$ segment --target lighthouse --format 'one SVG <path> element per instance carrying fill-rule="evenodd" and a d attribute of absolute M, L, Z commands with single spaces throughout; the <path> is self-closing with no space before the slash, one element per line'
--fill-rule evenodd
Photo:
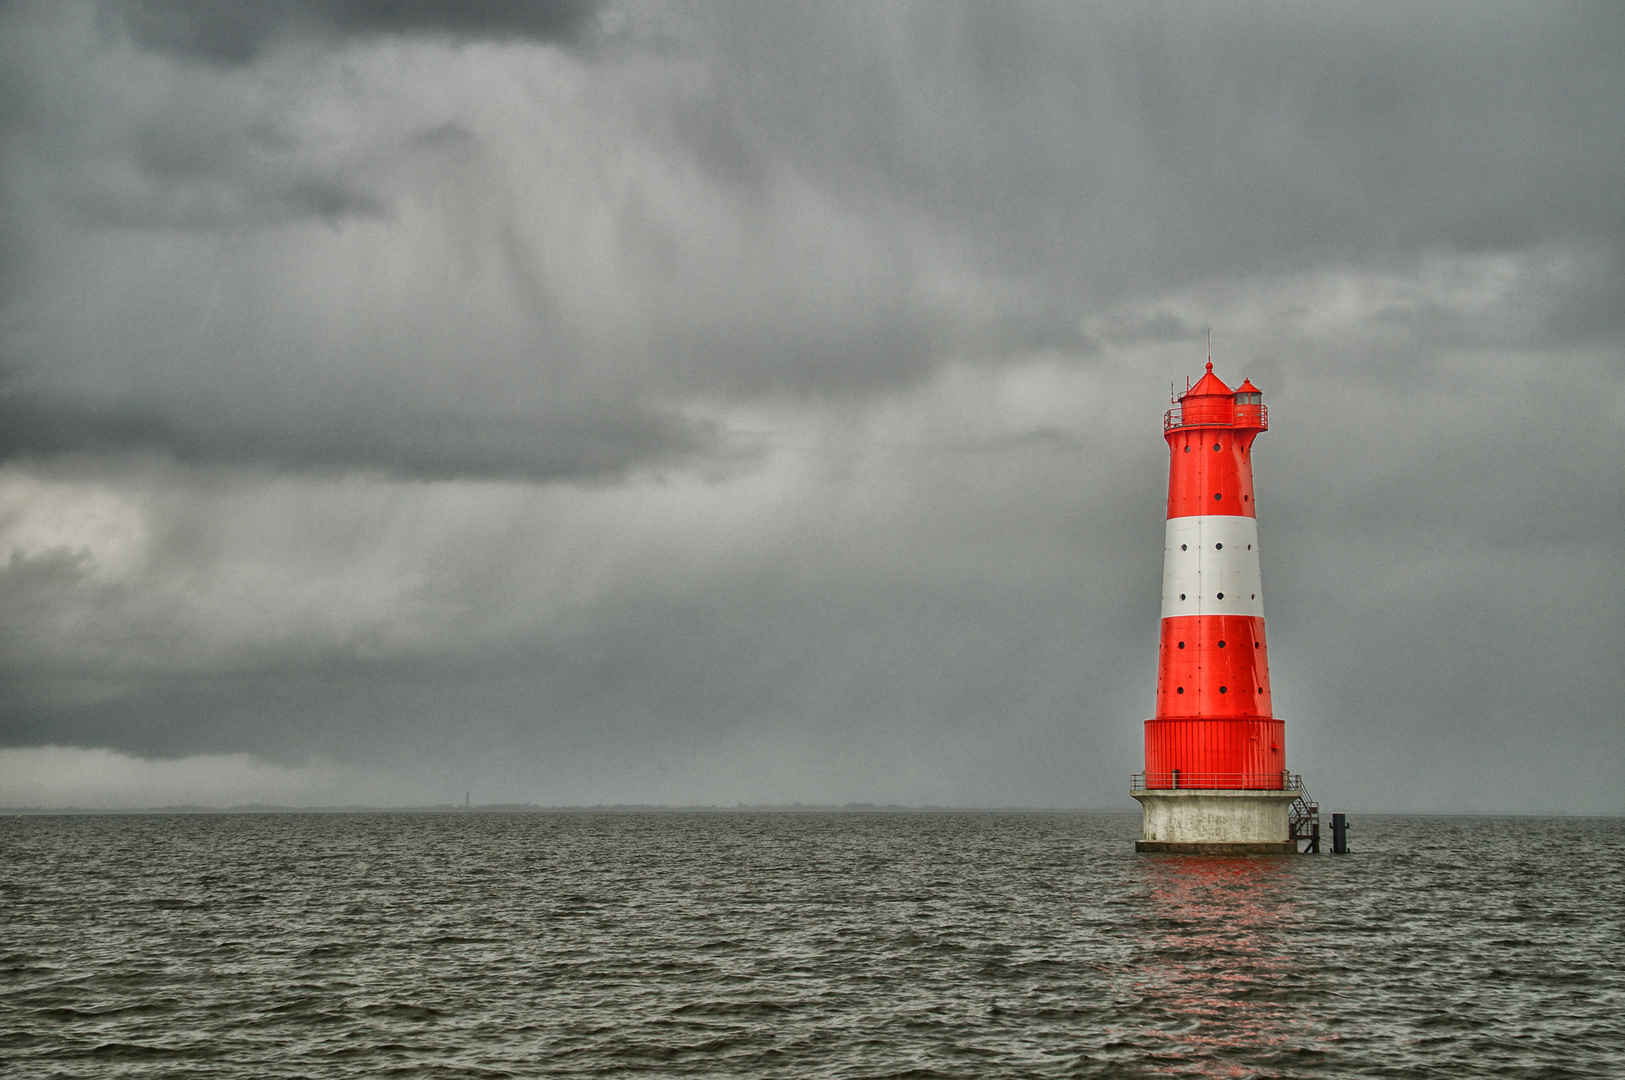
<path fill-rule="evenodd" d="M 1143 806 L 1143 832 L 1138 851 L 1204 854 L 1295 854 L 1297 825 L 1308 813 L 1300 780 L 1287 770 L 1284 724 L 1272 710 L 1252 460 L 1253 441 L 1269 427 L 1261 392 L 1247 380 L 1233 390 L 1215 375 L 1210 358 L 1204 376 L 1175 399 L 1163 422 L 1170 459 L 1155 717 L 1145 722 L 1145 771 L 1134 776 L 1130 792 Z"/>

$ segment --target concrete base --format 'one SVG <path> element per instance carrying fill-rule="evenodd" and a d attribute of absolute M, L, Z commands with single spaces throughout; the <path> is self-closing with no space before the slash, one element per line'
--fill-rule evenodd
<path fill-rule="evenodd" d="M 1228 790 L 1157 790 L 1132 792 L 1132 797 L 1141 802 L 1144 811 L 1142 837 L 1136 844 L 1136 851 L 1210 855 L 1295 854 L 1297 849 L 1290 832 L 1289 809 L 1299 793 L 1292 791 Z"/>

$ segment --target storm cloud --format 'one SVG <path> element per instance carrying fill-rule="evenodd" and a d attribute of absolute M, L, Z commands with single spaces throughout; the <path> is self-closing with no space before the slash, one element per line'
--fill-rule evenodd
<path fill-rule="evenodd" d="M 597 5 L 586 0 L 368 0 L 356 4 L 318 0 L 273 0 L 252 4 L 221 0 L 109 0 L 103 6 L 104 16 L 144 47 L 221 64 L 247 64 L 278 45 L 309 39 L 337 43 L 352 39 L 393 35 L 443 35 L 465 39 L 525 39 L 537 41 L 569 40 Z"/>
<path fill-rule="evenodd" d="M 184 800 L 211 765 L 299 801 L 451 801 L 460 791 L 533 802 L 848 801 L 1100 806 L 1120 804 L 1154 682 L 1167 384 L 1200 372 L 1210 329 L 1217 371 L 1261 384 L 1275 420 L 1257 459 L 1274 682 L 1294 770 L 1351 808 L 1625 812 L 1613 778 L 1625 763 L 1625 541 L 1625 21 L 1613 6 L 981 5 L 250 3 L 129 1 L 0 7 L 0 745 L 0 803 L 109 798 L 108 761 Z"/>

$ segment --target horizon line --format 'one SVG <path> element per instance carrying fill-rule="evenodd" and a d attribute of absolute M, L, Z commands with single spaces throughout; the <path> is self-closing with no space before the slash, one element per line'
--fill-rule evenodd
<path fill-rule="evenodd" d="M 633 803 L 546 805 L 532 803 L 454 804 L 445 803 L 396 806 L 349 805 L 306 806 L 248 803 L 222 807 L 199 804 L 181 804 L 141 807 L 0 807 L 0 816 L 196 816 L 273 814 L 399 814 L 471 815 L 476 814 L 674 814 L 815 813 L 888 814 L 933 813 L 962 814 L 1135 815 L 1140 808 L 1091 807 L 906 805 L 849 802 L 843 804 L 797 803 L 733 804 L 653 804 Z M 1385 817 L 1622 819 L 1625 814 L 1554 812 L 1454 812 L 1355 810 L 1351 814 Z"/>

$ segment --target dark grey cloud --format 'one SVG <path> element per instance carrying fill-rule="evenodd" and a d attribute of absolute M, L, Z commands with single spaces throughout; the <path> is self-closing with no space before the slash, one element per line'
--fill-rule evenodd
<path fill-rule="evenodd" d="M 697 148 L 750 146 L 789 159 L 849 196 L 904 191 L 1012 262 L 1038 265 L 1098 294 L 1226 272 L 1268 271 L 1434 245 L 1460 250 L 1504 249 L 1558 237 L 1625 236 L 1625 210 L 1614 194 L 1625 181 L 1625 143 L 1616 103 L 1625 98 L 1625 19 L 1614 5 L 1589 4 L 1534 11 L 1517 7 L 1293 9 L 1278 5 L 970 5 L 920 7 L 859 6 L 835 18 L 808 9 L 761 6 L 707 24 L 719 41 L 716 116 L 736 129 L 728 139 L 708 135 Z"/>
<path fill-rule="evenodd" d="M 506 272 L 511 290 L 554 321 L 536 334 L 554 369 L 639 385 L 654 394 L 869 393 L 919 383 L 953 359 L 1089 349 L 1079 324 L 1122 298 L 1224 275 L 1279 274 L 1334 262 L 1403 266 L 1422 251 L 1495 252 L 1583 240 L 1621 257 L 1625 132 L 1612 102 L 1625 99 L 1625 22 L 1611 5 L 1572 5 L 1538 16 L 1518 8 L 1296 12 L 1277 7 L 969 5 L 798 8 L 693 5 L 613 13 L 630 29 L 606 32 L 604 51 L 580 59 L 580 77 L 603 88 L 584 100 L 590 124 L 614 137 L 578 145 L 584 172 L 614 168 L 596 156 L 611 139 L 638 140 L 675 173 L 698 167 L 707 208 L 685 216 L 633 175 L 604 206 L 531 180 L 515 158 L 538 130 L 502 122 L 524 96 L 477 120 L 465 100 L 426 116 L 368 107 L 367 80 L 350 74 L 314 97 L 265 98 L 271 75 L 192 75 L 154 92 L 164 107 L 141 109 L 118 129 L 98 129 L 94 117 L 31 85 L 31 150 L 59 173 L 41 179 L 88 226 L 215 231 L 266 255 L 251 231 L 297 221 L 393 223 L 426 203 L 478 232 L 463 244 Z M 131 8 L 180 27 L 221 25 L 258 43 L 315 23 L 350 33 L 444 27 L 535 41 L 555 16 L 523 5 L 178 5 Z M 622 296 L 557 295 L 585 258 L 562 213 L 543 228 L 517 219 L 564 198 L 577 218 L 609 217 Z M 845 215 L 846 247 L 798 228 L 790 193 Z M 1573 327 L 1617 317 L 1620 277 L 1573 309 Z M 650 324 L 636 340 L 610 340 L 629 314 Z M 349 124 L 312 123 L 316 103 Z M 646 98 L 627 97 L 638 79 L 652 79 Z M 998 288 L 978 310 L 966 293 Z M 24 229 L 13 251 L 44 242 Z M 669 79 L 665 65 L 702 74 Z"/>
<path fill-rule="evenodd" d="M 56 455 L 157 453 L 189 465 L 324 471 L 364 470 L 399 478 L 441 480 L 458 478 L 602 482 L 620 479 L 635 468 L 683 467 L 698 459 L 728 454 L 715 424 L 633 404 L 582 405 L 566 411 L 502 415 L 407 411 L 389 405 L 351 403 L 344 411 L 254 412 L 254 405 L 193 400 L 181 409 L 50 402 L 0 390 L 0 460 L 47 458 Z M 741 444 L 731 451 L 742 458 L 751 452 Z"/>
<path fill-rule="evenodd" d="M 588 608 L 566 618 L 512 620 L 532 604 L 532 586 L 513 573 L 545 538 L 511 521 L 512 546 L 483 544 L 430 570 L 427 592 L 466 610 L 461 630 L 402 652 L 377 656 L 371 630 L 315 639 L 277 634 L 199 665 L 189 617 L 139 604 L 63 552 L 16 563 L 0 577 L 7 612 L 57 608 L 75 590 L 99 608 L 101 626 L 132 625 L 43 655 L 12 647 L 9 689 L 0 700 L 0 745 L 103 744 L 154 756 L 243 751 L 295 766 L 315 754 L 374 765 L 467 755 L 487 784 L 544 783 L 555 801 L 588 801 L 590 789 L 665 760 L 673 773 L 660 797 L 682 799 L 716 769 L 758 768 L 736 798 L 817 797 L 825 762 L 860 754 L 870 761 L 837 784 L 843 797 L 877 799 L 905 773 L 911 801 L 948 797 L 933 769 L 990 773 L 964 789 L 1006 790 L 1005 801 L 1075 802 L 1112 777 L 1137 736 L 1113 717 L 1136 712 L 1141 686 L 1105 673 L 1150 667 L 1157 600 L 1134 583 L 1157 569 L 1158 551 L 1130 541 L 1160 523 L 1154 499 L 1119 516 L 1105 532 L 1078 529 L 1099 489 L 1056 500 L 1031 491 L 1007 495 L 1004 510 L 1023 522 L 1020 537 L 976 519 L 991 476 L 973 482 L 975 497 L 899 523 L 898 566 L 867 565 L 851 556 L 872 544 L 838 517 L 792 509 L 800 523 L 772 542 L 742 546 L 723 536 L 728 555 L 701 569 L 656 568 L 664 584 L 634 585 L 617 573 Z M 1051 475 L 1075 474 L 1091 448 L 1047 442 L 1002 449 L 1003 473 L 1035 467 Z M 140 671 L 111 660 L 135 626 L 159 651 L 158 665 Z M 166 544 L 206 550 L 214 524 L 196 517 Z M 1156 483 L 1155 462 L 1125 469 L 1111 486 Z M 1049 761 L 1039 775 L 1015 780 L 1034 745 Z M 43 625 L 37 616 L 0 621 L 2 635 Z M 966 574 L 992 556 L 1007 564 L 1001 575 Z M 1123 614 L 1138 616 L 1138 634 L 1113 634 Z M 1108 737 L 1077 739 L 1077 724 L 1096 727 Z M 485 758 L 490 746 L 505 746 L 506 763 Z M 176 568 L 190 574 L 200 565 L 196 553 Z"/>
<path fill-rule="evenodd" d="M 297 39 L 344 39 L 390 35 L 442 35 L 463 39 L 525 39 L 539 41 L 569 41 L 577 35 L 599 5 L 594 0 L 288 0 L 104 0 L 103 11 L 144 47 L 217 64 L 233 65 L 251 63 L 271 47 Z"/>

